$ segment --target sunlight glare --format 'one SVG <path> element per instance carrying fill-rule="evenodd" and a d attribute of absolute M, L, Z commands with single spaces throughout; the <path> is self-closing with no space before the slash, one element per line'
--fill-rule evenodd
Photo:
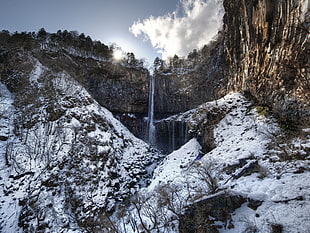
<path fill-rule="evenodd" d="M 115 60 L 120 60 L 124 57 L 123 52 L 124 51 L 122 51 L 118 49 L 114 51 L 113 56 Z"/>

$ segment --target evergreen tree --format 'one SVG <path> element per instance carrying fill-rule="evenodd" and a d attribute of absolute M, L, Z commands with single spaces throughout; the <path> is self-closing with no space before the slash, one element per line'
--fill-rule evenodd
<path fill-rule="evenodd" d="M 47 33 L 45 29 L 43 28 L 41 28 L 38 32 L 37 34 L 38 38 L 44 40 L 42 39 L 46 39 L 47 35 Z"/>
<path fill-rule="evenodd" d="M 153 63 L 154 71 L 158 71 L 162 69 L 163 69 L 163 64 L 164 64 L 163 60 L 158 57 L 156 57 Z"/>

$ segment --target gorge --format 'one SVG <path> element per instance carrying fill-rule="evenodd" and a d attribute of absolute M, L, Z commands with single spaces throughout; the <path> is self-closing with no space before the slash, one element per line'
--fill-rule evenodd
<path fill-rule="evenodd" d="M 113 60 L 113 48 L 67 31 L 52 33 L 12 33 L 3 30 L 0 34 L 0 190 L 1 194 L 0 213 L 0 232 L 149 232 L 306 232 L 310 227 L 309 216 L 310 140 L 309 131 L 310 125 L 309 4 L 303 0 L 245 0 L 237 1 L 223 0 L 225 12 L 222 29 L 211 43 L 183 58 L 176 56 L 169 62 L 159 59 L 152 75 L 131 53 L 121 61 Z"/>

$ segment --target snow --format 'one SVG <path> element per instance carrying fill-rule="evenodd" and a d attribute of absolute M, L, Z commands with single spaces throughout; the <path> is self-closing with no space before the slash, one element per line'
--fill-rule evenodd
<path fill-rule="evenodd" d="M 30 74 L 29 79 L 30 83 L 33 85 L 37 86 L 38 88 L 42 87 L 42 86 L 38 80 L 45 70 L 45 67 L 37 60 L 36 59 L 36 63 L 33 69 Z"/>
<path fill-rule="evenodd" d="M 0 122 L 0 136 L 5 137 L 9 137 L 10 133 L 12 129 L 12 119 L 11 115 L 14 110 L 13 103 L 13 98 L 11 94 L 7 88 L 6 87 L 6 86 L 1 83 L 0 84 L 0 117 L 1 115 Z"/>
<path fill-rule="evenodd" d="M 154 189 L 157 185 L 165 183 L 172 183 L 176 182 L 180 183 L 184 182 L 183 171 L 191 165 L 201 149 L 200 145 L 196 139 L 192 139 L 179 149 L 173 152 L 166 157 L 162 162 L 154 171 L 153 179 L 151 185 L 147 187 L 150 190 Z"/>
<path fill-rule="evenodd" d="M 10 137 L 13 129 L 13 115 L 15 110 L 13 104 L 13 95 L 9 91 L 4 84 L 0 83 L 0 136 L 8 138 L 5 142 L 0 140 L 0 190 L 1 194 L 0 211 L 0 220 L 5 219 L 7 224 L 3 225 L 0 221 L 0 227 L 2 227 L 2 232 L 21 232 L 19 228 L 16 220 L 18 219 L 21 208 L 18 203 L 19 198 L 21 198 L 27 194 L 25 189 L 19 187 L 19 183 L 12 179 L 8 180 L 7 179 L 11 173 L 11 168 L 6 166 L 6 162 L 7 150 L 12 146 Z M 11 196 L 10 194 L 12 189 L 16 190 Z"/>
<path fill-rule="evenodd" d="M 156 195 L 159 186 L 163 187 L 167 184 L 171 187 L 176 186 L 180 196 L 189 204 L 189 199 L 185 197 L 189 194 L 186 189 L 196 181 L 196 186 L 203 186 L 200 180 L 193 180 L 192 167 L 198 164 L 214 163 L 218 172 L 228 166 L 237 164 L 243 159 L 247 164 L 239 168 L 232 174 L 216 173 L 218 180 L 219 189 L 232 190 L 254 200 L 260 200 L 264 202 L 256 211 L 248 207 L 245 203 L 232 214 L 234 228 L 230 229 L 224 227 L 218 230 L 222 233 L 235 233 L 243 232 L 251 228 L 261 232 L 271 232 L 271 225 L 280 224 L 283 228 L 283 232 L 295 232 L 306 233 L 310 227 L 310 182 L 310 165 L 309 161 L 279 161 L 277 148 L 270 148 L 271 143 L 283 134 L 274 118 L 258 114 L 255 107 L 239 93 L 232 93 L 219 100 L 205 104 L 197 108 L 177 116 L 170 117 L 170 119 L 181 120 L 188 119 L 193 125 L 202 120 L 203 115 L 192 117 L 203 108 L 210 109 L 215 106 L 224 109 L 229 109 L 224 118 L 214 127 L 214 135 L 216 148 L 204 155 L 199 162 L 194 161 L 201 148 L 197 140 L 192 139 L 179 149 L 169 154 L 155 170 L 151 184 L 146 188 L 140 191 L 141 195 Z M 263 171 L 256 171 L 250 175 L 233 178 L 233 174 L 238 174 L 243 169 L 251 163 L 257 161 Z M 309 135 L 306 139 L 296 138 L 290 142 L 301 154 L 305 154 L 310 142 Z M 299 173 L 295 172 L 298 166 L 306 167 L 306 171 Z M 178 232 L 177 228 L 171 228 L 171 224 L 168 232 Z M 144 221 L 150 223 L 150 219 L 144 215 Z M 173 217 L 172 213 L 166 210 L 167 215 Z M 198 195 L 192 191 L 189 195 Z M 173 225 L 178 223 L 169 222 Z M 306 128 L 303 132 L 308 132 Z M 273 161 L 276 157 L 278 161 Z"/>
<path fill-rule="evenodd" d="M 238 160 L 252 156 L 257 157 L 262 156 L 267 145 L 270 141 L 268 137 L 268 133 L 275 133 L 278 129 L 274 123 L 269 121 L 265 118 L 257 115 L 254 108 L 249 110 L 250 105 L 238 94 L 236 98 L 240 100 L 238 107 L 229 112 L 225 117 L 216 127 L 214 131 L 214 136 L 217 147 L 207 155 L 214 156 L 223 163 L 233 164 Z"/>
<path fill-rule="evenodd" d="M 107 132 L 103 132 L 103 131 L 96 127 L 96 130 L 89 133 L 88 132 L 88 136 L 97 139 L 95 140 L 100 140 L 104 142 L 110 141 L 111 137 L 111 133 Z"/>

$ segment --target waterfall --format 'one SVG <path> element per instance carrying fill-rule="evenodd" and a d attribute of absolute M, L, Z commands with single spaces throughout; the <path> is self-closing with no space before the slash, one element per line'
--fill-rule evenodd
<path fill-rule="evenodd" d="M 148 141 L 152 146 L 153 144 L 154 146 L 156 139 L 155 135 L 156 131 L 154 123 L 154 101 L 155 83 L 155 77 L 152 75 L 151 74 L 150 81 L 150 86 L 149 101 L 148 118 Z"/>

